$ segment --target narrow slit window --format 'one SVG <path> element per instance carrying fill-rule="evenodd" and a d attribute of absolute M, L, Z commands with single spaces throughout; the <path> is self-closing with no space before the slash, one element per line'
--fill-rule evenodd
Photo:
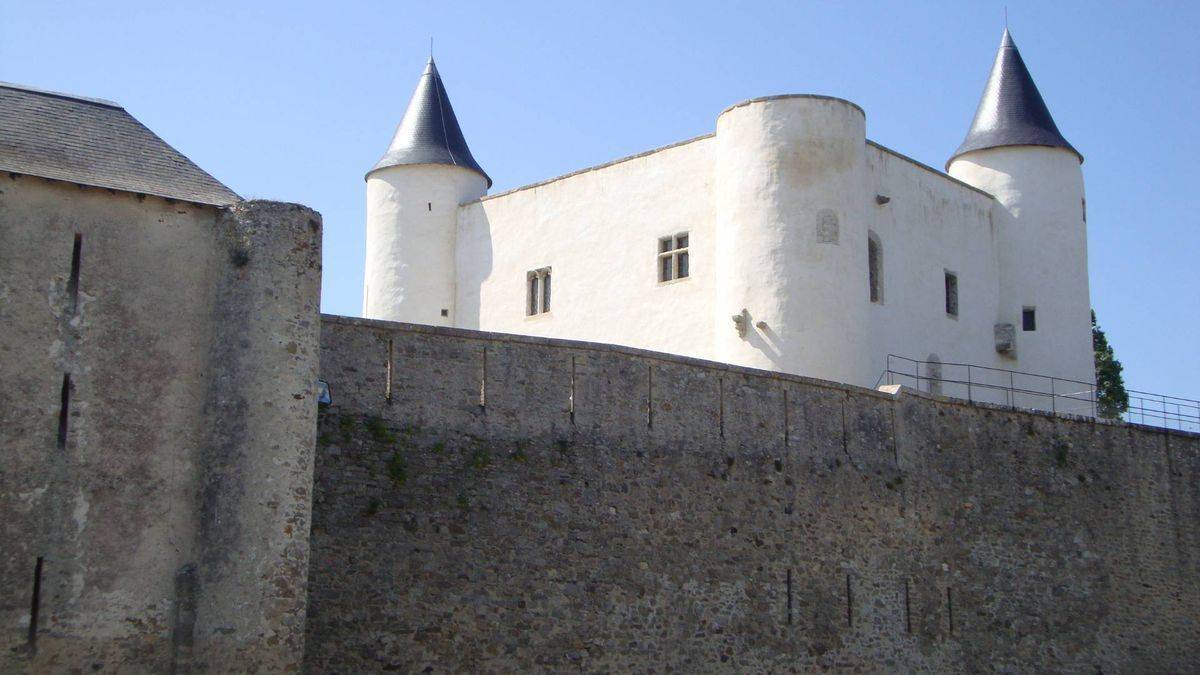
<path fill-rule="evenodd" d="M 948 315 L 957 317 L 959 314 L 958 280 L 956 274 L 947 270 L 945 273 L 945 310 Z"/>
<path fill-rule="evenodd" d="M 1036 310 L 1032 307 L 1024 307 L 1022 314 L 1022 325 L 1023 331 L 1036 331 Z"/>
<path fill-rule="evenodd" d="M 60 398 L 60 410 L 58 423 L 57 446 L 60 449 L 65 449 L 67 443 L 70 406 L 71 386 L 71 378 L 69 373 L 63 376 Z"/>
<path fill-rule="evenodd" d="M 31 595 L 30 618 L 27 635 L 28 643 L 31 648 L 36 648 L 36 644 L 38 635 L 40 608 L 41 604 L 41 590 L 43 573 L 44 557 L 38 556 L 36 559 L 32 591 Z"/>
<path fill-rule="evenodd" d="M 72 313 L 76 312 L 78 308 L 78 302 L 79 284 L 81 265 L 81 255 L 82 235 L 77 233 L 74 238 L 71 267 L 67 290 L 70 300 Z"/>
<path fill-rule="evenodd" d="M 659 282 L 665 282 L 688 278 L 690 273 L 689 264 L 689 234 L 685 232 L 671 236 L 659 238 L 658 252 Z"/>
<path fill-rule="evenodd" d="M 551 300 L 551 268 L 543 268 L 527 272 L 527 288 L 526 311 L 528 317 L 549 312 Z"/>

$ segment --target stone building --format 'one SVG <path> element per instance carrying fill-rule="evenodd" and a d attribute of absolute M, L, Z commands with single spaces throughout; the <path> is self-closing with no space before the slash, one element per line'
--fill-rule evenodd
<path fill-rule="evenodd" d="M 937 375 L 938 362 L 955 362 L 1037 373 L 1088 383 L 1093 382 L 1082 158 L 1059 132 L 1007 29 L 970 130 L 943 173 L 865 138 L 865 111 L 847 100 L 811 95 L 769 96 L 732 105 L 717 116 L 716 132 L 495 195 L 485 195 L 492 181 L 472 156 L 431 58 L 387 152 L 367 175 L 367 251 L 363 315 L 372 318 L 613 343 L 867 386 L 877 383 L 889 353 L 927 362 L 919 375 Z"/>
<path fill-rule="evenodd" d="M 0 438 L 0 671 L 117 670 L 130 667 L 159 672 L 199 665 L 215 672 L 257 665 L 270 671 L 298 661 L 302 632 L 313 438 L 320 271 L 320 216 L 300 206 L 243 201 L 114 103 L 3 84 L 0 93 Z"/>

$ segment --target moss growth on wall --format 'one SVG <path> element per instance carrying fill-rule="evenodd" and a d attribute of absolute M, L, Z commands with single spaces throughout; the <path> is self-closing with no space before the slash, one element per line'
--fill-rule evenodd
<path fill-rule="evenodd" d="M 371 436 L 374 441 L 378 443 L 391 444 L 395 443 L 397 439 L 396 433 L 389 429 L 378 416 L 371 415 L 363 417 L 363 423 L 365 428 Z"/>
<path fill-rule="evenodd" d="M 1061 469 L 1066 467 L 1068 464 L 1068 449 L 1066 444 L 1062 443 L 1056 444 L 1054 453 L 1056 466 Z"/>
<path fill-rule="evenodd" d="M 479 447 L 472 452 L 470 459 L 470 466 L 475 469 L 480 470 L 487 468 L 491 463 L 491 458 L 490 454 L 485 448 Z"/>
<path fill-rule="evenodd" d="M 407 479 L 407 464 L 401 452 L 397 450 L 392 455 L 387 464 L 387 472 L 389 477 L 395 485 L 399 486 L 404 484 Z"/>

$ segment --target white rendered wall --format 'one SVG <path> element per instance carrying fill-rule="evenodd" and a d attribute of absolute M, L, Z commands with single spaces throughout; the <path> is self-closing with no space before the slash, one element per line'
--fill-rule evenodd
<path fill-rule="evenodd" d="M 1022 146 L 987 149 L 968 153 L 952 161 L 949 174 L 993 194 L 998 202 L 995 212 L 998 245 L 997 254 L 1000 274 L 999 319 L 1017 327 L 1016 368 L 1090 383 L 1095 379 L 1090 324 L 1090 301 L 1087 266 L 1086 229 L 1083 212 L 1084 185 L 1079 159 L 1074 153 L 1058 148 Z M 1021 331 L 1021 313 L 1024 306 L 1036 307 L 1037 331 Z"/>
<path fill-rule="evenodd" d="M 367 179 L 367 228 L 363 315 L 368 318 L 447 326 L 455 326 L 455 241 L 458 206 L 465 201 L 476 199 L 487 191 L 484 176 L 470 170 L 448 165 L 407 165 L 390 167 L 372 172 Z"/>
<path fill-rule="evenodd" d="M 942 377 L 967 381 L 965 369 L 947 365 L 955 362 L 998 368 L 1012 368 L 1016 363 L 1002 358 L 995 350 L 994 325 L 999 318 L 997 244 L 992 215 L 996 200 L 935 170 L 871 143 L 867 146 L 869 226 L 877 236 L 882 249 L 882 297 L 877 303 L 868 302 L 870 368 L 878 376 L 887 368 L 887 353 L 923 361 L 935 354 L 942 363 Z M 945 310 L 945 271 L 958 274 L 958 317 L 950 316 Z M 974 399 L 1005 403 L 1003 393 L 980 388 L 971 392 Z M 942 394 L 966 398 L 966 387 L 943 384 Z M 1001 382 L 981 370 L 971 375 L 987 384 Z M 893 360 L 892 368 L 913 373 L 913 364 Z M 895 384 L 914 385 L 913 379 L 895 378 Z M 864 247 L 860 254 L 866 275 L 867 252 Z M 875 202 L 876 194 L 890 199 L 882 205 Z"/>
<path fill-rule="evenodd" d="M 711 136 L 694 140 L 462 206 L 458 231 L 458 327 L 611 343 L 711 359 L 711 306 L 715 283 Z M 659 284 L 656 252 L 659 237 L 689 232 L 691 276 L 685 280 Z M 526 317 L 526 272 L 544 267 L 552 267 L 552 300 L 550 313 Z"/>
<path fill-rule="evenodd" d="M 1037 148 L 1032 155 L 994 151 L 1010 164 L 993 170 L 973 163 L 966 175 L 979 189 L 865 140 L 863 113 L 851 103 L 822 97 L 795 96 L 749 101 L 721 114 L 716 134 L 462 205 L 457 224 L 455 325 L 467 328 L 614 343 L 870 386 L 886 370 L 888 353 L 921 360 L 936 354 L 946 378 L 967 380 L 966 371 L 949 364 L 963 363 L 1085 380 L 1092 378 L 1081 182 L 1073 154 Z M 690 232 L 691 278 L 682 282 L 658 284 L 656 249 L 658 237 Z M 552 312 L 526 317 L 526 272 L 545 267 L 553 268 Z M 882 302 L 869 301 L 867 233 L 876 235 L 884 252 Z M 1016 356 L 995 352 L 995 324 L 1010 323 L 1016 327 Z M 944 276 L 947 269 L 958 276 L 959 316 L 946 314 Z M 1007 392 L 976 387 L 969 394 L 977 400 L 1008 403 Z M 1021 332 L 1021 307 L 1037 306 L 1038 330 Z M 731 316 L 745 307 L 750 317 L 746 338 L 738 337 Z M 1005 387 L 1008 376 L 974 370 L 975 381 Z M 1030 176 L 1035 188 L 1016 189 L 1009 175 Z M 1073 218 L 1080 221 L 1048 232 L 1043 222 Z M 966 398 L 967 387 L 946 384 L 941 393 Z M 828 214 L 837 217 L 837 243 L 828 239 Z M 1048 382 L 1017 379 L 1016 387 L 1048 388 Z M 1050 399 L 1036 397 L 1019 403 L 1049 408 Z M 955 164 L 955 171 L 965 172 L 973 153 Z M 1007 204 L 1025 216 L 1016 225 Z"/>
<path fill-rule="evenodd" d="M 808 96 L 789 96 L 750 101 L 728 109 L 717 120 L 716 208 L 718 236 L 718 283 L 714 306 L 716 359 L 723 361 L 861 385 L 873 384 L 866 334 L 868 291 L 865 250 L 867 245 L 864 113 L 856 106 L 843 100 Z M 745 309 L 749 317 L 746 336 L 739 336 L 731 317 Z"/>

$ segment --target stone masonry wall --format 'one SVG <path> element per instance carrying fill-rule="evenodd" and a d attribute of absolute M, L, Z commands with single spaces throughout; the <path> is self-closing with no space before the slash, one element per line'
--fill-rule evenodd
<path fill-rule="evenodd" d="M 325 316 L 320 367 L 335 399 L 319 418 L 309 582 L 306 669 L 311 672 L 379 671 L 680 670 L 781 671 L 792 669 L 1188 671 L 1200 642 L 1200 436 L 1013 411 L 902 392 L 897 395 L 622 348 Z"/>
<path fill-rule="evenodd" d="M 0 672 L 295 672 L 302 660 L 313 448 L 315 444 L 321 238 L 321 216 L 303 206 L 247 201 L 223 209 L 7 174 L 0 181 Z"/>

